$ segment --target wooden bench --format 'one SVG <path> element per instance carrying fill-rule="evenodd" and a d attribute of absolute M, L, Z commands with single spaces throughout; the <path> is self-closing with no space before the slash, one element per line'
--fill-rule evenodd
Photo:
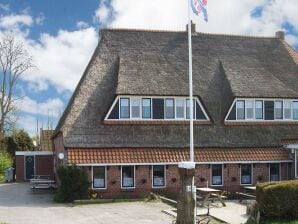
<path fill-rule="evenodd" d="M 252 199 L 256 199 L 256 196 L 251 194 L 240 192 L 236 192 L 236 194 L 240 196 L 239 202 L 243 202 L 242 201 L 244 197 Z"/>

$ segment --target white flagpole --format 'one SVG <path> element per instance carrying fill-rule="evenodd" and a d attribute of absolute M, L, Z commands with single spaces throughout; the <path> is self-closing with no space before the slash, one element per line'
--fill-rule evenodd
<path fill-rule="evenodd" d="M 190 6 L 190 1 L 192 0 L 188 0 L 188 37 L 189 55 L 189 107 L 190 125 L 190 161 L 193 162 L 194 162 L 194 152 L 193 133 L 193 95 L 192 76 L 192 42 L 191 31 Z"/>

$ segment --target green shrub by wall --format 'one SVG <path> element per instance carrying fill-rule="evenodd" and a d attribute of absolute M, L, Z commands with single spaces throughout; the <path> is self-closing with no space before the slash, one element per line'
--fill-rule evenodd
<path fill-rule="evenodd" d="M 298 219 L 298 180 L 290 180 L 292 181 L 287 181 L 264 183 L 257 185 L 256 194 L 257 198 L 256 198 L 262 217 L 273 218 L 294 219 Z"/>
<path fill-rule="evenodd" d="M 4 152 L 0 152 L 0 180 L 1 182 L 4 176 L 4 171 L 6 167 L 10 167 L 12 164 L 12 159 L 9 155 L 9 154 Z"/>
<path fill-rule="evenodd" d="M 56 202 L 73 202 L 74 200 L 85 199 L 88 197 L 88 188 L 90 184 L 88 180 L 88 176 L 84 170 L 76 166 L 60 166 L 57 171 L 60 182 L 60 185 L 54 198 Z"/>

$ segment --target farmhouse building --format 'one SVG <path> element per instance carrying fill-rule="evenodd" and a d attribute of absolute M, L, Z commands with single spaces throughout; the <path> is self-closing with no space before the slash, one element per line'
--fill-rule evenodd
<path fill-rule="evenodd" d="M 189 110 L 188 87 L 188 56 L 187 33 L 183 32 L 118 29 L 103 29 L 100 33 L 100 39 L 93 55 L 58 124 L 54 134 L 55 167 L 64 164 L 75 164 L 83 167 L 88 172 L 92 188 L 105 197 L 127 194 L 138 197 L 145 192 L 164 192 L 176 194 L 179 190 L 178 162 L 189 160 Z M 194 133 L 195 157 L 196 169 L 195 180 L 197 186 L 210 186 L 236 192 L 243 185 L 254 185 L 258 182 L 283 180 L 298 177 L 298 53 L 285 42 L 283 33 L 278 31 L 275 37 L 257 37 L 198 33 L 193 30 L 192 34 L 193 54 Z M 58 158 L 59 152 L 65 155 L 63 159 Z"/>

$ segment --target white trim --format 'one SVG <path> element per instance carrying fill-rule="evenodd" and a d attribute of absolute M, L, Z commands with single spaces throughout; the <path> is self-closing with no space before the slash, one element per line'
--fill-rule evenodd
<path fill-rule="evenodd" d="M 92 166 L 91 173 L 91 177 L 92 181 L 91 186 L 92 184 L 92 189 L 97 190 L 103 190 L 107 189 L 107 166 Z M 93 181 L 94 183 L 93 171 L 94 167 L 105 167 L 105 186 L 104 188 L 100 187 L 94 187 Z"/>
<path fill-rule="evenodd" d="M 211 164 L 210 169 L 210 186 L 214 186 L 214 187 L 218 186 L 219 187 L 224 186 L 224 164 L 222 163 L 213 163 L 215 164 Z M 221 165 L 222 167 L 222 177 L 221 175 L 222 184 L 220 185 L 215 185 L 213 184 L 212 173 L 212 169 L 213 165 Z"/>
<path fill-rule="evenodd" d="M 298 149 L 298 144 L 286 144 L 284 147 L 284 148 L 293 149 Z"/>
<path fill-rule="evenodd" d="M 106 121 L 135 121 L 161 120 L 164 121 L 164 120 L 169 121 L 179 121 L 179 120 L 187 121 L 191 120 L 186 118 L 186 105 L 187 107 L 186 100 L 190 98 L 187 96 L 158 96 L 150 95 L 146 96 L 140 95 L 118 95 L 115 99 L 108 111 L 104 119 Z M 164 119 L 153 119 L 153 111 L 152 100 L 153 98 L 164 99 L 170 98 L 174 99 L 174 115 L 175 115 L 173 119 L 166 119 L 164 115 Z M 120 118 L 120 98 L 127 98 L 132 99 L 132 98 L 136 99 L 136 98 L 141 100 L 141 104 L 140 108 L 141 108 L 140 118 L 131 118 L 131 113 L 129 114 L 129 118 Z M 142 118 L 142 100 L 143 98 L 148 99 L 146 98 L 150 99 L 151 105 L 151 118 Z M 184 118 L 177 118 L 176 120 L 176 99 L 184 99 L 185 103 L 185 107 Z M 196 121 L 210 121 L 210 119 L 208 115 L 199 98 L 197 97 L 193 97 L 193 98 L 199 105 L 206 119 L 193 119 Z M 110 115 L 118 100 L 119 100 L 119 106 L 118 111 L 119 119 L 107 119 Z M 129 107 L 131 108 L 131 104 L 129 99 Z M 194 109 L 196 113 L 196 107 L 194 104 Z M 131 112 L 131 109 L 128 110 Z M 165 104 L 164 102 L 164 106 L 165 108 Z"/>
<path fill-rule="evenodd" d="M 271 168 L 271 164 L 279 164 L 279 180 L 277 181 L 281 181 L 281 163 L 269 163 L 269 172 L 268 170 L 269 174 L 269 179 L 268 177 L 269 182 L 274 182 L 272 181 L 271 180 L 271 174 L 270 170 Z"/>
<path fill-rule="evenodd" d="M 253 166 L 255 166 L 251 163 L 243 163 L 241 164 L 240 165 L 240 185 L 242 186 L 253 185 L 253 181 L 254 183 L 253 178 Z M 251 165 L 251 183 L 247 184 L 242 184 L 242 165 Z"/>
<path fill-rule="evenodd" d="M 227 122 L 278 122 L 285 122 L 283 121 L 290 122 L 296 122 L 298 121 L 297 119 L 293 119 L 293 102 L 294 102 L 298 101 L 298 99 L 294 99 L 276 98 L 244 98 L 240 97 L 242 98 L 235 98 L 232 103 L 225 117 L 224 121 Z M 245 119 L 238 120 L 237 115 L 237 103 L 238 99 L 240 101 L 244 100 L 245 102 L 244 104 L 247 104 L 246 103 L 246 101 L 253 100 L 254 102 L 254 107 L 256 101 L 263 101 L 263 119 L 256 119 L 255 116 L 255 107 L 254 110 L 254 118 L 252 119 L 247 119 L 246 110 L 246 105 L 245 106 L 244 110 L 245 112 Z M 267 101 L 274 101 L 274 119 L 272 120 L 265 120 L 265 107 L 264 102 Z M 276 119 L 275 116 L 275 102 L 277 101 L 281 101 L 282 103 L 282 112 L 283 118 L 281 119 Z M 291 102 L 291 119 L 284 118 L 284 106 L 285 102 Z M 228 120 L 228 118 L 234 105 L 236 105 L 236 120 Z"/>
<path fill-rule="evenodd" d="M 166 165 L 153 165 L 151 166 L 152 174 L 151 173 L 152 181 L 152 188 L 156 189 L 157 188 L 166 188 L 166 178 L 167 180 L 166 175 Z M 154 170 L 154 166 L 163 166 L 164 168 L 164 185 L 162 186 L 154 186 L 154 178 L 153 174 Z"/>
<path fill-rule="evenodd" d="M 94 163 L 78 164 L 75 165 L 79 166 L 123 166 L 133 166 L 152 165 L 177 165 L 181 162 L 165 162 L 163 163 L 101 163 Z M 195 164 L 202 165 L 206 165 L 211 164 L 209 165 L 216 164 L 238 164 L 253 163 L 258 164 L 275 163 L 279 163 L 294 162 L 291 160 L 281 160 L 279 161 L 227 161 L 209 162 L 195 162 Z M 73 164 L 68 164 L 71 165 Z"/>
<path fill-rule="evenodd" d="M 135 169 L 136 171 L 135 167 L 136 165 L 121 165 L 121 189 L 135 189 L 136 187 L 136 185 L 135 172 L 136 174 Z M 132 187 L 123 187 L 122 172 L 122 170 L 123 166 L 133 166 L 134 170 L 134 182 L 133 180 L 134 186 Z"/>
<path fill-rule="evenodd" d="M 15 154 L 17 156 L 21 155 L 24 156 L 33 156 L 37 155 L 35 156 L 44 155 L 53 155 L 53 152 L 49 151 L 16 151 Z"/>

